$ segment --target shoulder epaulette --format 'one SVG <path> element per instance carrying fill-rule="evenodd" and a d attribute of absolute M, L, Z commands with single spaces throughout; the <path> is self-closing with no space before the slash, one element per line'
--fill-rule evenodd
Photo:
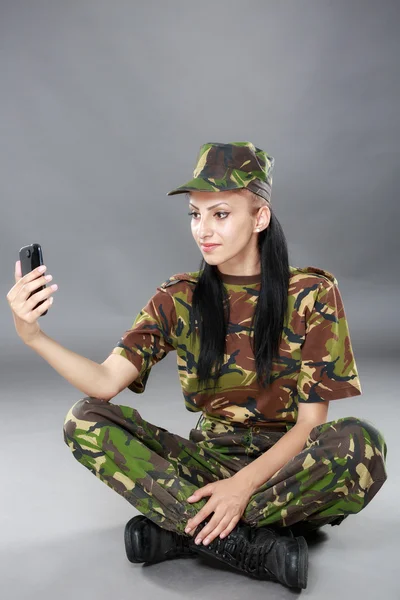
<path fill-rule="evenodd" d="M 181 281 L 188 281 L 194 283 L 196 283 L 198 279 L 198 271 L 194 272 L 187 272 L 175 274 L 168 278 L 165 282 L 159 286 L 164 289 Z"/>
<path fill-rule="evenodd" d="M 337 285 L 338 282 L 335 276 L 330 272 L 326 270 L 312 266 L 308 266 L 308 267 L 301 268 L 299 267 L 295 267 L 296 270 L 301 272 L 304 273 L 316 274 L 324 277 L 331 281 L 335 284 Z"/>

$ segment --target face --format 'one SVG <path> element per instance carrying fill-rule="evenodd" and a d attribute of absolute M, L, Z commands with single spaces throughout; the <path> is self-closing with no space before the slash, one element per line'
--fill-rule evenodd
<path fill-rule="evenodd" d="M 270 215 L 268 207 L 264 206 L 257 211 L 251 210 L 252 200 L 245 194 L 230 191 L 218 192 L 202 192 L 194 191 L 189 193 L 189 208 L 191 216 L 191 228 L 192 234 L 203 255 L 204 260 L 209 264 L 221 267 L 221 272 L 243 274 L 258 268 L 259 260 L 257 245 L 257 237 L 260 231 L 268 226 Z M 202 244 L 217 244 L 208 250 Z"/>

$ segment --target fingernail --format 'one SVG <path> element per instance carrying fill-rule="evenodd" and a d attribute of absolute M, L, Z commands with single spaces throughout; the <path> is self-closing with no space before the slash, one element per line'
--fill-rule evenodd
<path fill-rule="evenodd" d="M 191 530 L 190 529 L 188 526 L 185 530 L 186 534 L 187 533 Z"/>
<path fill-rule="evenodd" d="M 201 539 L 199 538 L 198 537 L 195 541 L 195 544 L 198 545 L 201 543 Z"/>
<path fill-rule="evenodd" d="M 210 538 L 206 538 L 203 543 L 203 545 L 208 544 L 210 540 L 208 539 Z"/>
<path fill-rule="evenodd" d="M 38 267 L 38 271 L 41 272 L 45 271 L 47 267 L 44 265 L 40 265 L 42 266 Z"/>

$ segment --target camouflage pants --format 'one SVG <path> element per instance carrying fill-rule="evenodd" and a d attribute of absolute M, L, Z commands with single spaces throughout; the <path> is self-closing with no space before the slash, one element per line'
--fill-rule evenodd
<path fill-rule="evenodd" d="M 185 500 L 198 489 L 211 482 L 230 477 L 266 451 L 284 435 L 285 431 L 270 431 L 262 427 L 233 426 L 202 417 L 202 425 L 190 430 L 189 440 L 144 420 L 136 409 L 86 396 L 72 406 L 65 417 L 64 428 L 64 440 L 77 460 L 143 514 L 163 528 L 183 534 L 188 519 L 194 517 L 208 501 L 209 496 L 191 504 Z M 385 463 L 387 448 L 383 435 L 368 421 L 352 417 L 345 417 L 316 426 L 311 431 L 300 453 L 293 457 L 251 496 L 241 520 L 251 526 L 258 527 L 266 525 L 284 527 L 303 521 L 324 524 L 338 524 L 349 515 L 360 512 L 376 494 L 387 478 Z"/>

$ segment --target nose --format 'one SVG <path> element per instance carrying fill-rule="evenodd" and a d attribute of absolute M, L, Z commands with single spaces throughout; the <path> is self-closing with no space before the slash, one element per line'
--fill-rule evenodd
<path fill-rule="evenodd" d="M 198 238 L 203 241 L 207 241 L 207 238 L 212 237 L 213 231 L 208 221 L 207 223 L 205 218 L 202 218 L 197 224 L 197 230 Z"/>

